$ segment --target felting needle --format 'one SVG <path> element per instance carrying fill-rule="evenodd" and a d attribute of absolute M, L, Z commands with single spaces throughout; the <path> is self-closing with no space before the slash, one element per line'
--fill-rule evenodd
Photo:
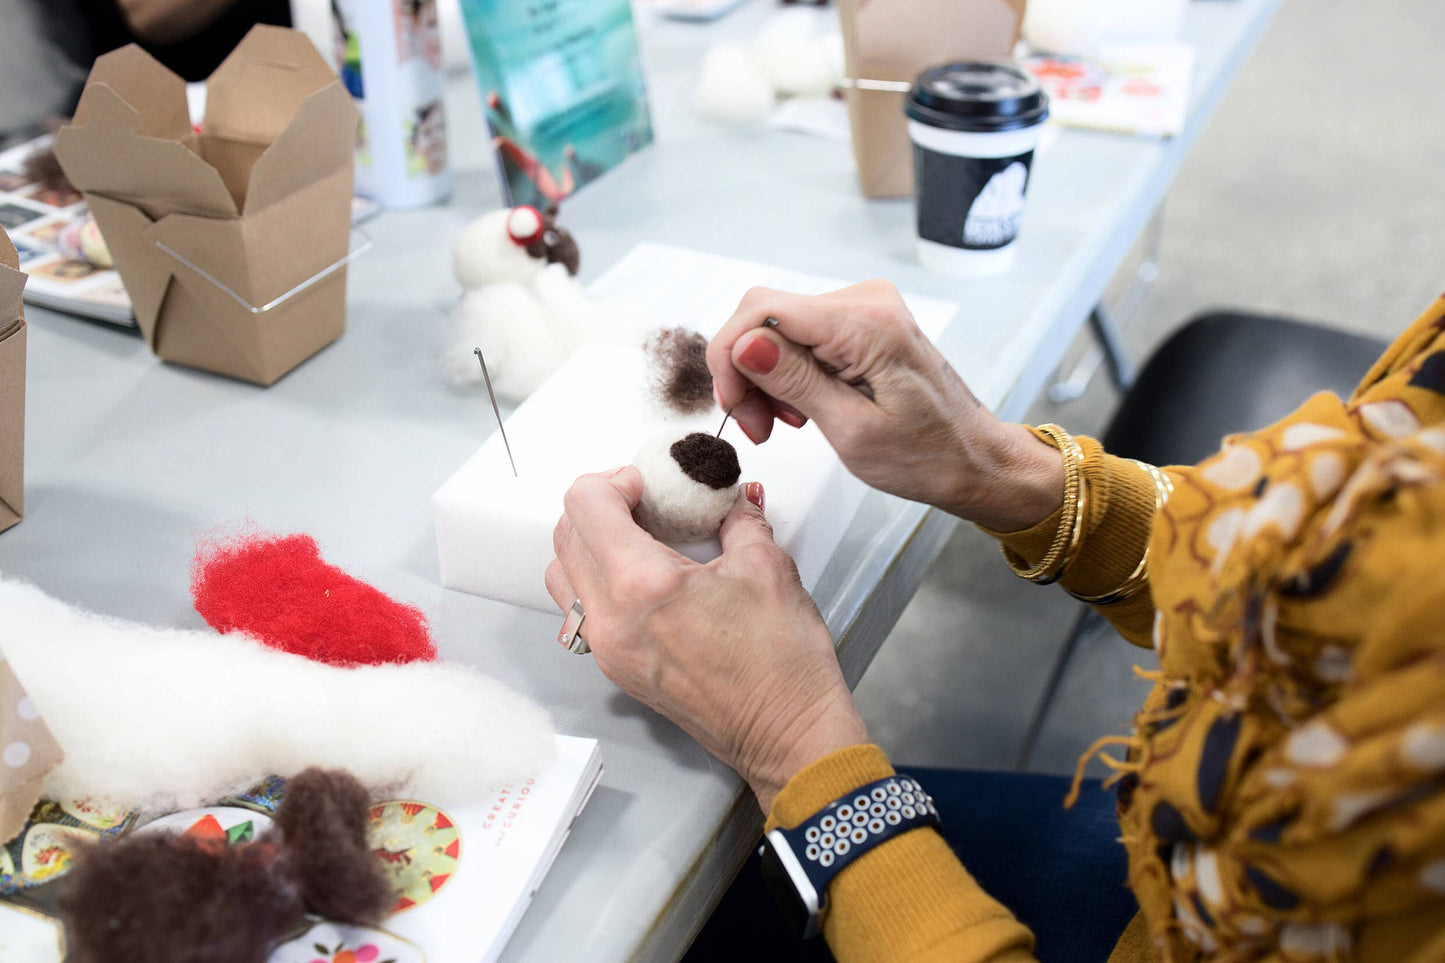
<path fill-rule="evenodd" d="M 725 416 L 722 423 L 719 428 L 715 438 L 720 438 L 722 431 L 725 427 L 727 422 L 731 415 L 731 409 L 729 409 L 725 412 Z"/>
<path fill-rule="evenodd" d="M 479 361 L 490 400 L 497 420 L 500 433 L 515 477 L 519 477 L 507 437 L 503 421 L 485 362 L 481 348 L 477 347 L 473 350 Z"/>

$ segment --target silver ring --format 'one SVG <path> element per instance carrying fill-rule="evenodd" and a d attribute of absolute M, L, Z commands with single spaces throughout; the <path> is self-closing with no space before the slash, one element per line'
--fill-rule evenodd
<path fill-rule="evenodd" d="M 575 599 L 568 613 L 558 636 L 558 643 L 574 654 L 583 655 L 590 653 L 590 648 L 580 634 L 580 629 L 586 614 L 579 599 Z"/>

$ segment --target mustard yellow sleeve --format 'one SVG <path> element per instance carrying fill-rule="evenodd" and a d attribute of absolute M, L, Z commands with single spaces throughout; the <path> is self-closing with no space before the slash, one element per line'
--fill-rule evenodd
<path fill-rule="evenodd" d="M 1133 461 L 1108 455 L 1094 438 L 1076 436 L 1084 455 L 1082 474 L 1089 491 L 1080 552 L 1059 581 L 1064 588 L 1085 596 L 1101 596 L 1123 583 L 1136 568 L 1149 542 L 1156 508 L 1156 491 L 1152 478 Z M 1130 642 L 1147 648 L 1151 643 L 1153 604 L 1148 586 L 1124 601 L 1094 607 Z M 1004 534 L 978 526 L 1032 565 L 1045 555 L 1059 526 L 1063 511 L 1063 506 L 1029 529 Z"/>
<path fill-rule="evenodd" d="M 887 842 L 864 854 L 835 878 L 830 887 L 823 933 L 838 963 L 929 963 L 1025 963 L 1032 960 L 1033 935 L 1007 909 L 987 895 L 964 868 L 940 834 L 932 829 L 917 829 Z M 884 753 L 876 745 L 858 745 L 837 751 L 799 772 L 775 798 L 766 828 L 793 828 L 845 793 L 895 773 Z"/>

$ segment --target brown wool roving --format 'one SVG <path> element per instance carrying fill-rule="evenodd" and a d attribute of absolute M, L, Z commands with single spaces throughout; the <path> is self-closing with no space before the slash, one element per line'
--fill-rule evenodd
<path fill-rule="evenodd" d="M 653 392 L 660 402 L 677 413 L 687 415 L 705 413 L 714 406 L 713 380 L 706 362 L 707 339 L 700 334 L 681 327 L 653 331 L 644 344 Z"/>
<path fill-rule="evenodd" d="M 368 796 L 361 784 L 346 772 L 309 769 L 290 780 L 275 818 L 281 832 L 270 832 L 251 843 L 229 846 L 207 839 L 163 832 L 133 834 L 80 851 L 75 868 L 60 883 L 59 907 L 68 950 L 67 963 L 261 963 L 277 940 L 299 927 L 309 911 L 340 922 L 369 923 L 379 920 L 393 899 L 390 887 L 366 842 Z"/>
<path fill-rule="evenodd" d="M 736 486 L 741 475 L 737 452 L 730 443 L 703 432 L 694 432 L 680 439 L 671 434 L 659 435 L 643 446 L 632 460 L 642 477 L 644 490 L 634 515 L 639 525 L 661 541 L 677 543 L 698 542 L 714 537 L 736 499 Z"/>
<path fill-rule="evenodd" d="M 715 489 L 725 489 L 736 485 L 741 473 L 741 469 L 735 448 L 729 443 L 704 432 L 694 432 L 671 445 L 669 451 L 683 473 L 693 480 Z"/>

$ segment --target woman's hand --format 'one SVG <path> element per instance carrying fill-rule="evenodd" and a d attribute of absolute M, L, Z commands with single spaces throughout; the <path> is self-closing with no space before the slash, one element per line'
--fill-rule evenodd
<path fill-rule="evenodd" d="M 762 486 L 750 482 L 721 526 L 722 556 L 705 565 L 693 562 L 651 538 L 631 517 L 642 493 L 642 478 L 631 466 L 614 473 L 582 476 L 565 495 L 565 513 L 554 531 L 555 558 L 546 571 L 547 590 L 564 612 L 579 598 L 585 611 L 582 633 L 604 674 L 629 694 L 676 722 L 708 751 L 741 774 L 752 787 L 766 813 L 776 793 L 799 769 L 837 749 L 867 741 L 867 734 L 839 668 L 830 635 L 788 555 L 775 544 L 764 514 Z"/>
<path fill-rule="evenodd" d="M 753 288 L 708 347 L 707 358 L 719 402 L 756 444 L 769 439 L 775 418 L 797 428 L 814 419 L 851 472 L 873 487 L 932 505 L 1002 532 L 1027 528 L 1058 508 L 1064 492 L 1062 462 L 1058 452 L 1017 425 L 1001 422 L 977 401 L 962 380 L 917 326 L 896 289 L 886 281 L 870 281 L 816 297 Z"/>

